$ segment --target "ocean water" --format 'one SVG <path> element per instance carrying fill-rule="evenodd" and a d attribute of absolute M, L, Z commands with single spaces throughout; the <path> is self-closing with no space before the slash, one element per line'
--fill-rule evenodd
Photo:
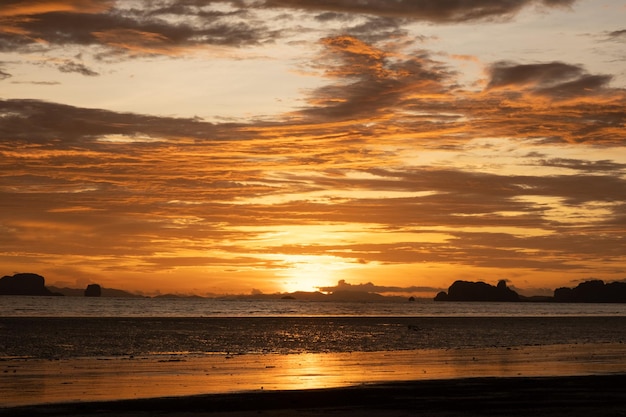
<path fill-rule="evenodd" d="M 626 317 L 626 304 L 560 303 L 492 303 L 470 302 L 436 302 L 429 300 L 419 300 L 415 302 L 324 302 L 289 300 L 209 299 L 183 298 L 111 298 L 0 296 L 0 317 L 177 317 L 181 318 L 202 317 L 471 317 L 561 317 L 590 316 L 619 316 Z"/>
<path fill-rule="evenodd" d="M 125 357 L 132 358 L 162 357 L 167 361 L 183 357 L 209 355 L 282 354 L 396 351 L 422 349 L 453 349 L 595 343 L 626 343 L 626 304 L 490 303 L 437 303 L 430 301 L 398 303 L 359 303 L 307 302 L 292 300 L 261 301 L 243 300 L 176 299 L 134 299 L 59 297 L 0 297 L 0 360 L 95 358 Z"/>

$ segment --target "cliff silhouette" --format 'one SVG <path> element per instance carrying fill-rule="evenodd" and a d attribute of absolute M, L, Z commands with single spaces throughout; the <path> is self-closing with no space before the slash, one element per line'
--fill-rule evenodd
<path fill-rule="evenodd" d="M 57 295 L 45 287 L 45 280 L 43 276 L 32 273 L 19 273 L 12 276 L 5 276 L 0 279 L 0 295 L 19 295 L 42 296 L 48 296 Z"/>
<path fill-rule="evenodd" d="M 594 279 L 581 283 L 573 288 L 563 287 L 555 289 L 553 296 L 522 296 L 507 286 L 506 281 L 500 280 L 496 286 L 491 285 L 481 281 L 476 282 L 457 280 L 448 288 L 448 292 L 440 291 L 433 300 L 438 301 L 524 302 L 594 303 L 626 303 L 626 281 L 620 281 L 605 283 L 601 280 Z M 57 295 L 97 297 L 143 297 L 121 290 L 103 288 L 97 284 L 90 284 L 83 290 L 66 288 L 46 287 L 44 277 L 35 273 L 18 273 L 11 276 L 0 277 L 0 295 L 50 296 Z M 314 301 L 391 301 L 406 300 L 402 297 L 392 296 L 384 296 L 375 292 L 359 291 L 335 291 L 329 294 L 304 292 L 267 294 L 255 294 L 247 296 L 240 296 L 236 298 L 265 299 L 288 299 Z"/>
<path fill-rule="evenodd" d="M 442 291 L 435 297 L 434 301 L 476 301 L 499 302 L 516 302 L 520 301 L 519 295 L 514 291 L 507 287 L 506 281 L 502 280 L 495 286 L 482 282 L 472 282 L 459 280 L 454 282 L 449 288 L 447 293 Z"/>
<path fill-rule="evenodd" d="M 626 282 L 614 282 L 606 284 L 601 280 L 592 280 L 584 282 L 573 288 L 563 287 L 555 289 L 553 297 L 536 296 L 527 297 L 521 296 L 506 286 L 506 281 L 502 280 L 495 286 L 482 282 L 456 281 L 450 286 L 447 293 L 443 291 L 437 294 L 434 301 L 471 301 L 494 302 L 516 302 L 520 301 L 533 302 L 585 303 L 626 303 Z"/>
<path fill-rule="evenodd" d="M 85 290 L 84 291 L 84 296 L 87 297 L 100 297 L 102 294 L 102 289 L 100 285 L 96 284 L 89 284 Z"/>
<path fill-rule="evenodd" d="M 98 297 L 102 296 L 115 297 L 139 297 L 139 296 L 120 290 L 103 288 L 98 284 L 89 284 L 84 290 L 65 288 L 58 288 L 53 286 L 47 287 L 45 284 L 45 278 L 39 274 L 33 273 L 18 273 L 11 276 L 5 276 L 0 279 L 0 295 L 37 296 L 75 296 Z"/>
<path fill-rule="evenodd" d="M 101 287 L 101 297 L 130 298 L 143 298 L 144 296 L 117 289 Z M 52 285 L 47 287 L 52 291 L 56 292 L 65 296 L 74 297 L 81 297 L 85 296 L 86 288 L 81 289 L 77 288 L 57 287 Z M 94 285 L 93 283 L 88 285 Z"/>
<path fill-rule="evenodd" d="M 566 303 L 568 302 L 585 303 L 626 303 L 626 282 L 614 282 L 606 284 L 601 280 L 592 280 L 584 282 L 573 288 L 569 288 L 565 287 L 559 288 L 554 291 L 554 301 Z"/>

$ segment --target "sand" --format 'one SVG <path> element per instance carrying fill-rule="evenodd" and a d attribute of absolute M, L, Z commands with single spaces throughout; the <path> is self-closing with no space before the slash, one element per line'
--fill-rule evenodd
<path fill-rule="evenodd" d="M 142 416 L 199 417 L 203 416 L 224 417 L 281 416 L 286 417 L 339 416 L 384 417 L 417 416 L 445 417 L 456 416 L 568 416 L 626 416 L 626 374 L 598 376 L 485 378 L 419 381 L 327 389 L 258 392 L 105 402 L 79 403 L 28 407 L 0 410 L 0 416 L 74 416 L 105 416 L 138 417 Z"/>
<path fill-rule="evenodd" d="M 224 355 L 123 358 L 92 358 L 51 361 L 41 360 L 13 360 L 2 362 L 0 377 L 0 415 L 56 416 L 117 415 L 131 417 L 158 414 L 164 416 L 297 416 L 339 415 L 380 416 L 426 415 L 434 416 L 473 415 L 543 415 L 552 416 L 601 415 L 626 416 L 626 350 L 625 344 L 596 344 L 532 346 L 504 348 L 341 353 L 288 355 Z"/>

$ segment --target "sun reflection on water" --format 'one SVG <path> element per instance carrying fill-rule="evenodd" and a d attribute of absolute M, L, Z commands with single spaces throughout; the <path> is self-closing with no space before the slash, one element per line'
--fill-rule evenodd
<path fill-rule="evenodd" d="M 107 400 L 266 390 L 297 390 L 339 387 L 380 382 L 460 378 L 484 376 L 532 376 L 575 375 L 614 372 L 626 372 L 626 357 L 623 344 L 562 345 L 442 350 L 420 350 L 384 352 L 322 353 L 247 355 L 178 355 L 172 360 L 145 357 L 141 358 L 79 359 L 53 361 L 41 360 L 21 361 L 15 364 L 15 373 L 0 373 L 0 396 L 8 406 L 53 402 Z"/>

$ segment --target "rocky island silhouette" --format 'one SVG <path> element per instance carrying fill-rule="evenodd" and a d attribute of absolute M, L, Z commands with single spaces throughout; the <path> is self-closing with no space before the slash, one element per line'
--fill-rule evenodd
<path fill-rule="evenodd" d="M 496 286 L 480 281 L 475 282 L 460 280 L 455 281 L 449 288 L 447 292 L 441 291 L 433 299 L 439 302 L 543 302 L 574 303 L 626 303 L 626 281 L 617 281 L 609 283 L 597 279 L 593 279 L 579 284 L 575 288 L 562 287 L 555 289 L 553 296 L 523 296 L 507 286 L 506 280 L 500 280 Z M 11 276 L 0 277 L 0 295 L 53 296 L 118 297 L 143 297 L 123 290 L 104 288 L 97 284 L 90 284 L 83 290 L 67 288 L 46 287 L 44 277 L 35 273 L 18 273 Z M 365 301 L 369 302 L 393 300 L 403 300 L 399 296 L 384 296 L 375 292 L 359 291 L 336 291 L 328 294 L 317 292 L 306 293 L 302 292 L 254 295 L 249 297 L 263 299 L 272 299 L 276 298 L 315 301 Z M 409 301 L 415 301 L 415 297 L 410 297 Z"/>
<path fill-rule="evenodd" d="M 434 301 L 463 301 L 486 302 L 548 302 L 571 303 L 626 303 L 626 282 L 613 282 L 606 284 L 601 280 L 594 280 L 586 281 L 573 288 L 563 287 L 555 289 L 553 297 L 524 297 L 508 287 L 505 280 L 500 280 L 496 287 L 481 281 L 477 282 L 463 281 L 459 280 L 454 282 L 449 288 L 447 293 L 443 291 L 436 295 Z"/>

